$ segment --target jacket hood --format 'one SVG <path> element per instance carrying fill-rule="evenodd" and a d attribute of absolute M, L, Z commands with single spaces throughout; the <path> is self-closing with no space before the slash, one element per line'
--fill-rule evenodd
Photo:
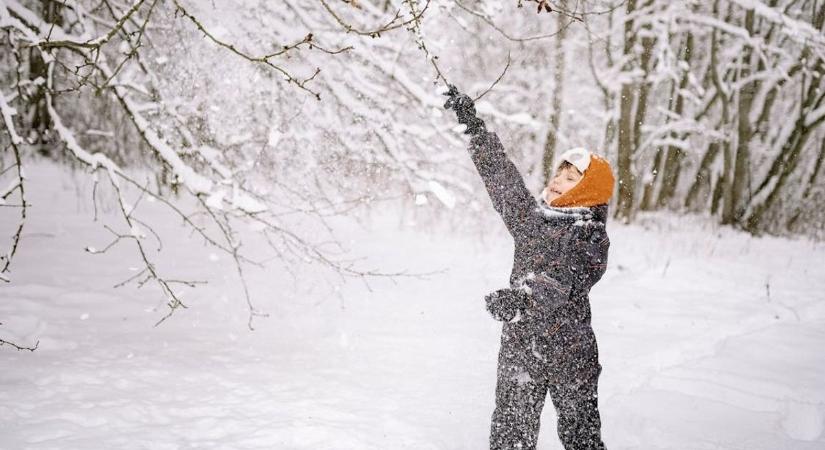
<path fill-rule="evenodd" d="M 607 204 L 613 194 L 615 180 L 609 162 L 600 156 L 590 153 L 590 161 L 583 173 L 582 179 L 570 190 L 553 200 L 549 205 L 557 207 L 588 207 Z"/>

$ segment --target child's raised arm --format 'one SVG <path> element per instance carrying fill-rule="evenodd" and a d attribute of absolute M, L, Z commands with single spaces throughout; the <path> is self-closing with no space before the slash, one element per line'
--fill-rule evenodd
<path fill-rule="evenodd" d="M 483 121 L 476 117 L 473 101 L 465 94 L 460 94 L 453 85 L 446 94 L 449 98 L 444 108 L 455 110 L 459 122 L 467 126 L 465 133 L 473 135 L 469 148 L 472 160 L 484 183 L 495 209 L 501 216 L 511 234 L 515 236 L 525 230 L 534 214 L 537 204 L 535 199 L 527 188 L 516 167 L 507 156 L 499 139 L 495 133 L 488 132 Z"/>

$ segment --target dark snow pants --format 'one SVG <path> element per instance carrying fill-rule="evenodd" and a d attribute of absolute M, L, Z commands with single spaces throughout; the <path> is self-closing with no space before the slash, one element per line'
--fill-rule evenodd
<path fill-rule="evenodd" d="M 493 414 L 490 438 L 490 450 L 536 449 L 540 417 L 548 392 L 556 409 L 558 418 L 558 436 L 566 450 L 605 450 L 600 434 L 600 419 L 597 404 L 597 382 L 601 367 L 598 362 L 598 353 L 592 328 L 588 325 L 566 325 L 551 331 L 531 332 L 529 326 L 506 323 L 504 327 L 498 365 L 498 378 L 496 392 L 496 407 Z"/>

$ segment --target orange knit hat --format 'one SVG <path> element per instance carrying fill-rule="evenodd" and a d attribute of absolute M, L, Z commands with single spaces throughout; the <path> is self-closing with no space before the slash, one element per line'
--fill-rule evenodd
<path fill-rule="evenodd" d="M 550 204 L 556 207 L 589 207 L 608 203 L 613 193 L 615 180 L 609 162 L 600 156 L 588 152 L 590 157 L 584 165 L 583 176 L 575 186 L 565 193 L 553 200 Z M 568 159 L 565 155 L 572 152 L 580 152 L 584 149 L 574 149 L 560 156 L 560 162 Z M 582 166 L 580 161 L 567 161 L 578 167 Z"/>

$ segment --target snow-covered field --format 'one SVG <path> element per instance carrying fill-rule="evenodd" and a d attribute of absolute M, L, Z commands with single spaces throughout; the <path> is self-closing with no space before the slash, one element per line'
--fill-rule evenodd
<path fill-rule="evenodd" d="M 166 308 L 154 286 L 113 288 L 136 263 L 130 243 L 101 256 L 82 251 L 85 246 L 104 247 L 110 236 L 93 221 L 88 186 L 81 183 L 80 198 L 74 183 L 45 164 L 29 167 L 31 216 L 13 267 L 12 283 L 0 288 L 0 337 L 29 345 L 40 339 L 39 349 L 32 353 L 0 348 L 0 449 L 175 449 L 198 448 L 328 449 L 483 449 L 486 445 L 493 395 L 500 325 L 486 316 L 482 295 L 506 284 L 513 247 L 500 224 L 483 236 L 429 231 L 403 224 L 391 209 L 374 215 L 366 228 L 344 224 L 338 234 L 367 267 L 416 272 L 445 271 L 422 278 L 383 279 L 339 283 L 326 271 L 302 269 L 297 280 L 279 270 L 248 269 L 253 296 L 270 317 L 257 319 L 255 332 L 247 331 L 245 306 L 229 259 L 190 239 L 172 219 L 158 219 L 166 248 L 163 268 L 211 283 L 183 294 L 188 307 L 157 328 L 152 326 Z M 595 328 L 604 369 L 599 385 L 604 439 L 609 449 L 825 449 L 825 246 L 799 240 L 756 238 L 689 219 L 657 216 L 631 226 L 610 223 L 611 248 L 608 272 L 591 293 Z M 552 408 L 546 409 L 539 449 L 558 449 Z M 1 218 L 4 231 L 17 220 L 6 211 Z M 104 213 L 103 223 L 116 223 L 116 215 Z"/>

